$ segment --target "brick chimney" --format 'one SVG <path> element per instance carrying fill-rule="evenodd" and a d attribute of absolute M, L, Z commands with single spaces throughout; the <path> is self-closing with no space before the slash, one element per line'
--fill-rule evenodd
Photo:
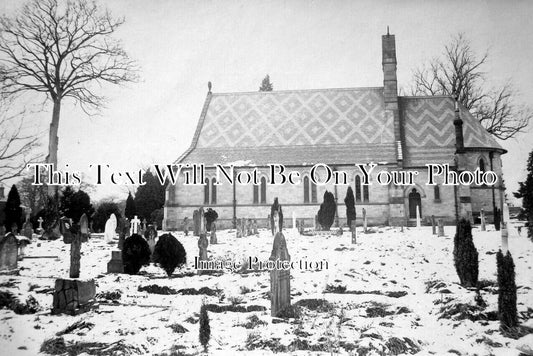
<path fill-rule="evenodd" d="M 397 150 L 397 157 L 398 165 L 402 166 L 403 157 L 400 124 L 397 84 L 397 65 L 395 39 L 394 35 L 389 34 L 389 30 L 387 27 L 387 34 L 382 36 L 382 64 L 384 79 L 383 78 L 385 112 L 388 118 L 392 117 L 394 124 L 394 132 Z"/>

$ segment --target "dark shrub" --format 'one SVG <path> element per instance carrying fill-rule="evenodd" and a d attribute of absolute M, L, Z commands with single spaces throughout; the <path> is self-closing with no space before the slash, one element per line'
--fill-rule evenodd
<path fill-rule="evenodd" d="M 497 253 L 497 275 L 499 289 L 498 302 L 498 311 L 500 322 L 502 328 L 511 328 L 518 325 L 517 308 L 517 290 L 515 281 L 514 260 L 509 252 L 504 256 L 501 250 Z"/>
<path fill-rule="evenodd" d="M 111 214 L 115 214 L 118 221 L 121 216 L 120 209 L 117 203 L 110 201 L 106 201 L 99 204 L 93 217 L 93 228 L 95 232 L 104 231 L 105 225 Z"/>
<path fill-rule="evenodd" d="M 453 251 L 455 267 L 460 280 L 461 285 L 464 287 L 476 287 L 478 280 L 478 253 L 473 242 L 470 222 L 463 217 L 458 223 L 454 241 L 454 251 Z"/>
<path fill-rule="evenodd" d="M 4 224 L 7 232 L 11 231 L 13 225 L 17 225 L 16 226 L 17 231 L 21 229 L 22 225 L 23 211 L 21 207 L 21 202 L 19 193 L 16 186 L 13 184 L 9 192 L 4 210 L 5 214 L 5 220 Z"/>
<path fill-rule="evenodd" d="M 351 223 L 356 220 L 355 198 L 354 194 L 352 189 L 350 185 L 347 190 L 346 196 L 344 200 L 346 207 L 347 223 L 349 228 L 351 228 Z"/>
<path fill-rule="evenodd" d="M 202 304 L 200 312 L 199 321 L 199 340 L 203 347 L 207 353 L 207 349 L 210 337 L 211 332 L 209 322 L 208 312 L 205 304 Z"/>
<path fill-rule="evenodd" d="M 208 208 L 204 214 L 204 215 L 206 219 L 206 227 L 207 231 L 211 231 L 211 223 L 215 221 L 218 217 L 218 213 L 213 209 L 212 208 Z"/>
<path fill-rule="evenodd" d="M 130 274 L 137 274 L 142 266 L 148 265 L 150 261 L 151 252 L 148 243 L 142 236 L 137 234 L 133 234 L 128 238 L 124 241 L 123 254 L 124 272 Z"/>
<path fill-rule="evenodd" d="M 153 262 L 159 264 L 162 269 L 164 269 L 168 276 L 171 276 L 175 269 L 182 266 L 186 263 L 186 252 L 182 244 L 171 234 L 167 233 L 159 237 L 159 239 L 155 247 L 153 257 Z"/>
<path fill-rule="evenodd" d="M 318 212 L 318 222 L 322 227 L 324 231 L 329 231 L 331 226 L 332 226 L 334 221 L 336 210 L 336 206 L 335 199 L 332 193 L 327 190 L 324 194 L 323 201 Z"/>

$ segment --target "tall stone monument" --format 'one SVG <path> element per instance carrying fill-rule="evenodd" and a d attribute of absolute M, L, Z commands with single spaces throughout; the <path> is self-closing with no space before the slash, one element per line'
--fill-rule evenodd
<path fill-rule="evenodd" d="M 278 212 L 273 210 L 273 218 L 275 234 L 270 260 L 277 264 L 277 268 L 273 268 L 270 272 L 271 296 L 271 315 L 274 317 L 278 316 L 279 312 L 290 305 L 290 268 L 283 268 L 283 262 L 290 262 L 290 255 L 289 255 L 285 238 L 283 234 L 280 230 Z"/>

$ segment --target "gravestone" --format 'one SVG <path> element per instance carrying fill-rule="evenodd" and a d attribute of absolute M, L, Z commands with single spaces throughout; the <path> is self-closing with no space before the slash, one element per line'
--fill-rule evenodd
<path fill-rule="evenodd" d="M 86 214 L 84 213 L 81 217 L 79 223 L 82 242 L 87 242 L 89 237 L 90 237 L 89 227 L 88 218 Z"/>
<path fill-rule="evenodd" d="M 273 268 L 270 272 L 271 298 L 271 316 L 277 317 L 280 311 L 290 306 L 290 270 L 287 268 Z M 285 238 L 279 227 L 279 218 L 275 211 L 273 215 L 275 235 L 273 244 L 273 248 L 269 260 L 277 263 L 290 262 L 290 257 Z"/>
<path fill-rule="evenodd" d="M 242 235 L 243 237 L 247 237 L 249 231 L 247 227 L 248 219 L 242 219 L 241 222 L 241 229 Z"/>
<path fill-rule="evenodd" d="M 271 230 L 271 216 L 269 213 L 267 216 L 266 226 L 267 230 Z"/>
<path fill-rule="evenodd" d="M 140 221 L 137 216 L 136 214 L 134 217 L 135 218 L 131 220 L 130 232 L 130 236 L 134 234 L 138 234 L 139 232 Z"/>
<path fill-rule="evenodd" d="M 147 221 L 145 217 L 142 222 L 141 231 L 141 236 L 145 236 L 145 232 L 147 231 Z"/>
<path fill-rule="evenodd" d="M 259 234 L 258 230 L 258 226 L 257 219 L 253 219 L 252 227 L 253 231 L 254 236 L 255 235 Z"/>
<path fill-rule="evenodd" d="M 368 230 L 367 229 L 367 222 L 366 209 L 364 208 L 362 209 L 363 221 L 363 230 L 365 234 L 366 234 Z"/>
<path fill-rule="evenodd" d="M 416 207 L 416 226 L 419 230 L 421 228 L 421 224 L 420 211 L 420 207 L 418 204 Z"/>
<path fill-rule="evenodd" d="M 242 237 L 241 223 L 241 219 L 237 219 L 236 222 L 236 238 L 242 238 L 243 236 Z"/>
<path fill-rule="evenodd" d="M 81 247 L 82 242 L 81 240 L 82 238 L 81 233 L 75 233 L 72 237 L 70 256 L 70 272 L 69 274 L 70 278 L 79 278 L 80 272 Z"/>
<path fill-rule="evenodd" d="M 189 222 L 188 217 L 184 217 L 183 222 L 183 231 L 185 236 L 188 236 L 189 230 Z"/>
<path fill-rule="evenodd" d="M 153 253 L 155 248 L 157 233 L 153 225 L 149 225 L 144 234 L 144 236 L 148 243 L 151 252 L 153 256 Z"/>
<path fill-rule="evenodd" d="M 217 244 L 216 227 L 216 222 L 212 222 L 211 224 L 210 239 L 210 244 Z"/>
<path fill-rule="evenodd" d="M 33 233 L 33 227 L 32 223 L 28 220 L 23 224 L 23 235 L 29 239 L 30 240 L 32 239 Z"/>
<path fill-rule="evenodd" d="M 486 225 L 485 214 L 483 209 L 482 208 L 480 214 L 480 218 L 481 228 L 480 226 L 481 231 L 486 231 Z"/>
<path fill-rule="evenodd" d="M 104 235 L 105 242 L 110 243 L 112 243 L 115 238 L 116 234 L 115 229 L 116 231 L 117 224 L 117 220 L 115 214 L 111 214 L 111 215 L 107 221 L 106 220 Z"/>
<path fill-rule="evenodd" d="M 8 233 L 8 234 L 0 238 L 0 272 L 6 272 L 13 271 L 17 270 L 18 264 L 18 245 L 16 237 L 13 233 Z"/>
<path fill-rule="evenodd" d="M 63 242 L 66 244 L 70 244 L 72 241 L 72 234 L 70 233 L 70 229 L 72 225 L 72 220 L 64 216 L 62 217 L 61 217 L 59 222 L 60 224 L 60 232 L 63 236 Z"/>
<path fill-rule="evenodd" d="M 431 216 L 432 230 L 432 235 L 436 235 L 436 223 L 434 215 Z"/>
<path fill-rule="evenodd" d="M 44 230 L 42 226 L 42 224 L 44 221 L 42 217 L 38 217 L 40 218 L 36 221 L 38 221 L 39 225 L 36 232 L 40 235 L 41 234 L 45 231 Z"/>
<path fill-rule="evenodd" d="M 353 220 L 351 222 L 350 232 L 351 230 L 351 240 L 352 244 L 356 244 L 357 243 L 356 226 L 356 222 L 357 221 Z"/>
<path fill-rule="evenodd" d="M 27 245 L 31 243 L 31 239 L 30 239 L 25 236 L 20 236 L 17 238 L 18 250 L 18 260 L 23 260 L 23 259 L 25 256 L 25 249 Z"/>
<path fill-rule="evenodd" d="M 113 250 L 112 253 L 111 259 L 107 264 L 107 273 L 123 273 L 124 269 L 122 257 L 122 251 L 120 250 Z"/>
<path fill-rule="evenodd" d="M 504 256 L 507 254 L 508 250 L 508 235 L 507 222 L 503 222 L 501 225 L 501 243 L 502 247 L 501 249 Z"/>
<path fill-rule="evenodd" d="M 205 217 L 203 212 L 203 208 L 200 208 L 198 212 L 199 220 L 200 223 L 199 228 L 199 233 L 200 235 L 198 240 L 199 254 L 199 261 L 208 261 L 207 250 L 209 243 L 209 242 L 206 235 L 206 224 Z M 202 274 L 202 270 L 200 267 L 198 270 L 198 274 Z"/>
<path fill-rule="evenodd" d="M 253 235 L 252 219 L 246 219 L 246 236 L 250 236 Z"/>
<path fill-rule="evenodd" d="M 298 231 L 299 229 L 299 234 L 302 235 L 305 233 L 305 221 L 306 220 L 302 219 L 300 221 L 299 219 Z"/>
<path fill-rule="evenodd" d="M 200 234 L 200 223 L 201 225 L 200 218 L 200 211 L 199 209 L 193 211 L 193 235 L 195 236 L 199 236 Z"/>
<path fill-rule="evenodd" d="M 446 235 L 444 235 L 444 230 L 443 219 L 438 219 L 438 237 L 442 237 Z"/>
<path fill-rule="evenodd" d="M 86 311 L 89 309 L 96 294 L 96 287 L 93 279 L 86 280 L 72 279 L 57 279 L 55 282 L 55 289 L 53 297 L 53 303 L 52 314 L 54 315 L 64 313 L 72 315 L 76 315 Z"/>

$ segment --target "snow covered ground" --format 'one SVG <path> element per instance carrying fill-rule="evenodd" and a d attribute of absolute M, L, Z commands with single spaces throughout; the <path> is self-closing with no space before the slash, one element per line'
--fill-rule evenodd
<path fill-rule="evenodd" d="M 55 278 L 68 278 L 70 246 L 61 241 L 35 241 L 27 247 L 26 256 L 58 256 L 58 258 L 28 258 L 19 262 L 20 276 L 0 276 L 0 290 L 13 292 L 23 302 L 30 294 L 39 302 L 41 310 L 35 314 L 19 315 L 10 310 L 0 310 L 0 355 L 37 355 L 44 340 L 57 338 L 56 334 L 79 321 L 86 323 L 62 335 L 65 345 L 86 345 L 86 351 L 95 354 L 148 354 L 171 355 L 200 353 L 198 315 L 202 302 L 221 305 L 264 306 L 265 311 L 209 313 L 211 332 L 209 354 L 267 354 L 282 352 L 299 355 L 318 354 L 353 354 L 358 355 L 416 353 L 423 355 L 518 355 L 517 341 L 500 335 L 499 322 L 490 317 L 497 310 L 496 253 L 500 246 L 500 233 L 495 231 L 480 232 L 478 227 L 473 229 L 474 241 L 479 253 L 479 279 L 485 281 L 480 294 L 486 306 L 476 307 L 476 292 L 460 287 L 453 263 L 453 237 L 456 227 L 446 226 L 446 237 L 431 235 L 431 227 L 409 228 L 402 232 L 394 228 L 378 228 L 375 233 L 363 234 L 359 229 L 357 244 L 351 244 L 350 234 L 336 235 L 299 236 L 290 229 L 284 232 L 292 260 L 327 261 L 327 270 L 291 270 L 291 302 L 302 306 L 298 317 L 283 320 L 270 317 L 269 272 L 240 273 L 229 270 L 213 275 L 197 275 L 193 267 L 194 257 L 198 255 L 197 238 L 180 232 L 173 233 L 186 248 L 188 261 L 187 267 L 175 271 L 171 279 L 157 266 L 144 267 L 139 275 L 106 274 L 106 265 L 116 244 L 105 244 L 102 235 L 96 235 L 82 245 L 81 278 L 95 278 L 97 287 L 97 308 L 78 316 L 50 315 Z M 518 292 L 518 309 L 522 324 L 533 327 L 533 275 L 533 243 L 515 234 L 509 237 L 509 247 L 514 259 Z M 242 261 L 250 256 L 268 261 L 273 246 L 270 231 L 261 230 L 259 235 L 236 240 L 234 230 L 217 231 L 219 245 L 209 245 L 209 258 Z M 176 291 L 187 288 L 221 290 L 215 295 L 151 294 L 138 288 L 154 284 L 168 287 Z M 453 312 L 453 307 L 462 304 L 472 306 L 473 321 Z"/>

